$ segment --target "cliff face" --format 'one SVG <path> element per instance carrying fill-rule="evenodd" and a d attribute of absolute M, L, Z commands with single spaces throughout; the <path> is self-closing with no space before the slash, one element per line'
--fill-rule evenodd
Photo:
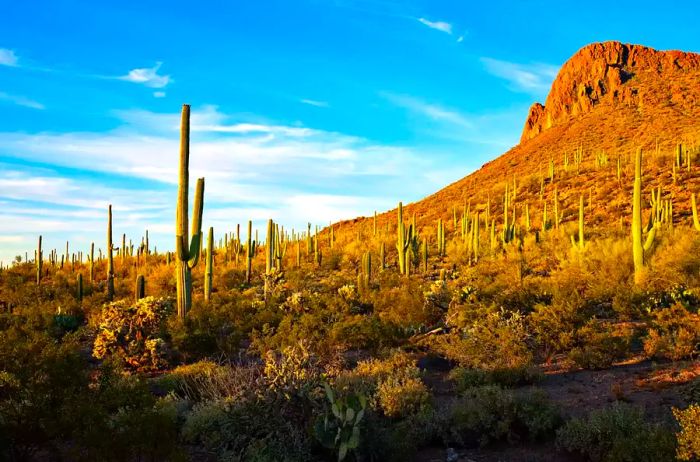
<path fill-rule="evenodd" d="M 690 111 L 697 106 L 700 99 L 700 54 L 672 51 L 658 51 L 644 46 L 624 44 L 617 42 L 593 43 L 581 49 L 563 65 L 552 86 L 544 106 L 537 102 L 531 107 L 521 138 L 521 142 L 529 140 L 552 127 L 598 110 L 610 111 L 618 106 L 655 108 L 669 105 L 682 112 Z"/>

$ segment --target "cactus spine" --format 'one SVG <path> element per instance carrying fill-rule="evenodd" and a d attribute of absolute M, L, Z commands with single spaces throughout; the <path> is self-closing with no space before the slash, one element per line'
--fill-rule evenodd
<path fill-rule="evenodd" d="M 192 278 L 191 271 L 197 264 L 199 260 L 202 237 L 201 226 L 203 208 L 204 178 L 198 178 L 195 193 L 191 241 L 188 237 L 189 204 L 189 155 L 190 121 L 190 105 L 183 105 L 181 119 L 178 197 L 176 219 L 176 268 L 177 302 L 178 316 L 183 320 L 191 307 L 192 299 Z"/>
<path fill-rule="evenodd" d="M 213 255 L 214 243 L 213 245 L 214 238 L 213 231 L 213 227 L 210 227 L 208 233 L 207 248 L 205 265 L 205 278 L 204 293 L 205 301 L 209 302 L 211 298 L 211 292 L 213 284 L 213 272 L 214 260 Z"/>

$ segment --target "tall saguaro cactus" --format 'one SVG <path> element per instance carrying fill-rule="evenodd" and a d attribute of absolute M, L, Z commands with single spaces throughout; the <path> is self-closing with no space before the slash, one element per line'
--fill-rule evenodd
<path fill-rule="evenodd" d="M 40 284 L 42 273 L 42 262 L 43 258 L 42 245 L 42 236 L 40 235 L 38 239 L 38 243 L 36 255 L 36 284 Z"/>
<path fill-rule="evenodd" d="M 252 273 L 252 261 L 254 257 L 256 249 L 257 244 L 257 240 L 252 240 L 252 221 L 248 220 L 248 229 L 247 242 L 245 247 L 246 251 L 246 283 L 250 284 L 251 277 Z"/>
<path fill-rule="evenodd" d="M 397 241 L 396 245 L 398 254 L 398 258 L 399 272 L 402 274 L 408 274 L 409 263 L 407 260 L 407 253 L 409 246 L 408 238 L 403 220 L 403 209 L 402 202 L 399 202 L 397 210 Z"/>
<path fill-rule="evenodd" d="M 213 282 L 213 267 L 214 261 L 213 256 L 214 244 L 213 227 L 210 227 L 208 232 L 207 249 L 206 256 L 205 279 L 204 294 L 206 303 L 210 301 Z"/>
<path fill-rule="evenodd" d="M 631 232 L 632 236 L 633 252 L 634 274 L 635 284 L 640 284 L 643 280 L 644 276 L 645 252 L 648 251 L 652 244 L 655 236 L 656 227 L 652 226 L 649 232 L 645 243 L 642 243 L 643 226 L 642 221 L 642 149 L 639 148 L 636 153 L 635 162 L 635 175 L 633 193 L 633 207 L 632 228 Z"/>
<path fill-rule="evenodd" d="M 108 300 L 112 300 L 114 296 L 114 272 L 113 249 L 114 249 L 112 241 L 112 205 L 110 204 L 108 208 L 108 216 L 107 239 L 107 248 L 106 246 L 108 262 L 107 273 L 107 296 Z"/>
<path fill-rule="evenodd" d="M 188 238 L 188 228 L 189 212 L 188 208 L 189 192 L 189 145 L 190 123 L 190 105 L 183 105 L 181 119 L 180 142 L 179 178 L 176 220 L 176 275 L 178 316 L 184 319 L 192 304 L 192 281 L 191 270 L 198 264 L 200 253 L 200 248 L 202 237 L 201 226 L 203 207 L 204 178 L 198 178 L 196 186 L 191 239 Z"/>

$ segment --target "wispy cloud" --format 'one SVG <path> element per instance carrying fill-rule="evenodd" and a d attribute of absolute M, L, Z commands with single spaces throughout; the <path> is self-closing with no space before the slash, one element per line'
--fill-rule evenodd
<path fill-rule="evenodd" d="M 117 77 L 121 80 L 127 81 L 144 85 L 151 88 L 163 88 L 173 81 L 170 75 L 159 75 L 158 72 L 163 62 L 157 62 L 153 68 L 139 68 L 133 69 L 125 76 Z"/>
<path fill-rule="evenodd" d="M 164 98 L 166 95 L 167 94 L 163 91 L 155 91 L 153 94 L 154 97 L 157 98 Z"/>
<path fill-rule="evenodd" d="M 329 103 L 325 101 L 322 101 L 310 99 L 301 99 L 300 102 L 304 104 L 313 106 L 318 107 L 325 108 L 329 107 Z"/>
<path fill-rule="evenodd" d="M 383 92 L 381 95 L 397 106 L 410 110 L 410 111 L 424 116 L 435 121 L 444 122 L 463 128 L 474 128 L 473 123 L 464 115 L 458 111 L 435 103 L 427 102 L 419 98 L 408 95 Z"/>
<path fill-rule="evenodd" d="M 550 64 L 540 63 L 520 64 L 486 57 L 482 57 L 481 61 L 487 71 L 492 74 L 509 82 L 509 88 L 514 91 L 525 92 L 540 96 L 548 91 L 558 72 L 558 67 Z"/>
<path fill-rule="evenodd" d="M 388 209 L 398 200 L 415 200 L 439 188 L 432 157 L 421 155 L 412 148 L 375 142 L 364 138 L 314 128 L 269 122 L 254 116 L 242 117 L 224 113 L 212 105 L 192 109 L 192 134 L 191 177 L 206 177 L 205 226 L 214 226 L 218 234 L 252 218 L 260 227 L 268 217 L 288 226 L 301 226 L 308 220 L 319 224 Z M 146 226 L 152 231 L 153 241 L 161 248 L 172 248 L 173 201 L 176 194 L 179 114 L 133 110 L 112 113 L 118 121 L 116 129 L 106 132 L 34 133 L 0 133 L 0 154 L 11 159 L 12 165 L 0 164 L 0 235 L 23 235 L 31 242 L 39 232 L 45 235 L 47 249 L 69 238 L 77 246 L 89 245 L 90 240 L 102 241 L 106 204 L 113 203 L 115 212 L 115 233 L 137 238 Z M 0 246 L 0 260 L 6 261 L 25 247 L 27 242 Z M 159 238 L 155 230 L 164 232 Z"/>
<path fill-rule="evenodd" d="M 41 110 L 46 109 L 44 105 L 38 102 L 20 95 L 12 95 L 4 92 L 0 92 L 0 102 L 4 101 L 21 106 L 33 109 Z"/>
<path fill-rule="evenodd" d="M 440 21 L 431 21 L 422 17 L 417 19 L 419 22 L 428 27 L 448 34 L 452 35 L 452 24 L 446 22 Z"/>
<path fill-rule="evenodd" d="M 453 142 L 468 143 L 474 146 L 474 154 L 480 151 L 488 158 L 501 154 L 504 150 L 516 144 L 521 130 L 522 119 L 527 112 L 527 107 L 502 109 L 479 113 L 469 113 L 458 109 L 410 95 L 387 92 L 383 92 L 379 94 L 396 106 L 405 109 L 412 118 L 416 132 L 422 135 Z M 434 170 L 431 174 L 441 173 Z"/>
<path fill-rule="evenodd" d="M 0 65 L 14 67 L 18 66 L 18 58 L 14 51 L 9 49 L 0 48 Z"/>

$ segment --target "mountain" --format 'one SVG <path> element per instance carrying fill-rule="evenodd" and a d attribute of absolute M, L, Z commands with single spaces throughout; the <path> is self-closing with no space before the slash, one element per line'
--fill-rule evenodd
<path fill-rule="evenodd" d="M 463 204 L 471 203 L 471 210 L 484 211 L 490 198 L 491 214 L 498 226 L 502 221 L 502 203 L 506 183 L 516 184 L 516 204 L 522 209 L 528 204 L 534 227 L 539 227 L 543 199 L 551 203 L 556 188 L 566 221 L 577 216 L 580 195 L 584 195 L 587 206 L 587 223 L 618 224 L 629 219 L 630 201 L 633 173 L 633 154 L 638 147 L 644 148 L 644 189 L 646 198 L 650 188 L 662 186 L 663 198 L 673 198 L 675 221 L 688 219 L 690 192 L 700 192 L 700 54 L 677 51 L 658 51 L 648 47 L 611 41 L 587 45 L 572 56 L 562 67 L 553 83 L 545 104 L 535 103 L 530 109 L 519 144 L 473 173 L 420 201 L 405 207 L 405 213 L 417 213 L 420 227 L 433 227 L 436 218 L 451 219 L 453 207 L 458 207 L 460 217 Z M 673 182 L 673 160 L 680 142 L 682 146 L 683 162 Z M 380 223 L 395 220 L 395 213 L 389 212 L 380 216 Z M 582 164 L 577 169 L 573 165 L 576 151 L 581 153 Z M 555 182 L 549 180 L 549 162 L 555 166 Z M 689 172 L 684 157 L 689 154 L 692 159 Z M 621 179 L 617 178 L 618 157 L 621 165 Z M 539 191 L 544 184 L 542 197 Z"/>

